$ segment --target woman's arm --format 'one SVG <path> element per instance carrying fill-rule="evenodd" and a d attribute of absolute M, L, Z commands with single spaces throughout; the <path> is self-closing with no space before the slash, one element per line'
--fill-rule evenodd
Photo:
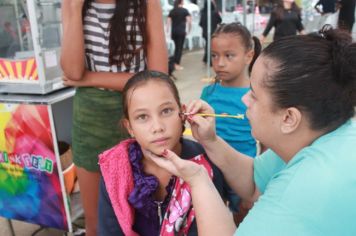
<path fill-rule="evenodd" d="M 270 18 L 265 29 L 262 34 L 260 38 L 261 42 L 262 44 L 263 42 L 269 33 L 272 28 L 275 24 L 276 18 L 276 13 L 273 11 L 270 16 Z"/>
<path fill-rule="evenodd" d="M 203 145 L 204 148 L 211 161 L 223 172 L 225 178 L 232 189 L 242 198 L 251 202 L 253 202 L 258 198 L 259 194 L 258 190 L 256 187 L 253 176 L 254 172 L 253 167 L 253 159 L 237 151 L 229 145 L 222 139 L 215 134 L 215 119 L 212 117 L 203 117 L 196 115 L 192 115 L 187 117 L 192 129 L 193 135 L 196 140 Z M 192 102 L 188 105 L 187 110 L 190 114 L 201 113 L 214 113 L 214 110 L 205 102 L 201 100 Z"/>
<path fill-rule="evenodd" d="M 233 219 L 229 211 L 228 207 L 226 207 L 213 183 L 206 172 L 206 171 L 201 168 L 199 176 L 196 177 L 196 179 L 189 183 L 191 188 L 192 198 L 193 205 L 195 210 L 198 229 L 198 234 L 205 236 L 214 236 L 218 235 L 225 236 L 229 236 L 233 235 L 236 229 Z"/>
<path fill-rule="evenodd" d="M 83 33 L 82 14 L 83 0 L 63 0 L 62 5 L 62 12 L 63 34 L 62 40 L 61 51 L 60 63 L 65 76 L 74 80 L 81 80 L 85 69 L 84 52 L 84 38 Z"/>
<path fill-rule="evenodd" d="M 148 36 L 147 45 L 147 65 L 149 70 L 155 70 L 163 72 L 168 74 L 168 55 L 165 38 L 163 21 L 162 16 L 162 12 L 160 2 L 159 0 L 151 0 L 147 2 L 147 32 Z"/>
<path fill-rule="evenodd" d="M 218 136 L 215 140 L 201 143 L 210 159 L 214 162 L 223 173 L 225 179 L 229 185 L 242 199 L 252 202 L 256 201 L 259 195 L 258 190 L 255 184 L 253 174 L 254 174 L 253 167 L 253 158 L 245 155 L 235 150 L 222 139 Z"/>
<path fill-rule="evenodd" d="M 225 205 L 213 183 L 204 168 L 198 164 L 189 160 L 184 160 L 178 157 L 174 152 L 167 150 L 162 155 L 162 157 L 158 157 L 150 152 L 145 150 L 145 156 L 149 157 L 158 165 L 167 170 L 174 175 L 178 176 L 185 180 L 190 185 L 193 204 L 195 211 L 199 235 L 208 236 L 214 236 L 218 235 L 225 236 L 232 236 L 236 228 L 231 215 L 231 214 Z"/>

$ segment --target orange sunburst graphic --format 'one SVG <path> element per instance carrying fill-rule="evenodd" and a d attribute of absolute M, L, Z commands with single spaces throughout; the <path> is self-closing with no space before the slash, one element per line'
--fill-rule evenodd
<path fill-rule="evenodd" d="M 35 58 L 31 58 L 23 60 L 11 60 L 0 58 L 0 82 L 24 82 L 29 83 L 34 82 L 38 82 L 38 78 L 37 67 L 36 63 Z"/>

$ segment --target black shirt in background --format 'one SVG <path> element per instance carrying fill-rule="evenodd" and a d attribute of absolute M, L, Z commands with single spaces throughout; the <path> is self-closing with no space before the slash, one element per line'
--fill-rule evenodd
<path fill-rule="evenodd" d="M 346 20 L 346 21 L 354 23 L 355 19 L 355 8 L 356 0 L 341 0 L 339 2 L 341 6 L 339 15 L 339 19 Z"/>
<path fill-rule="evenodd" d="M 301 21 L 301 18 L 298 12 L 291 10 L 284 9 L 283 12 L 283 16 L 281 19 L 277 19 L 276 13 L 274 10 L 271 14 L 271 16 L 265 30 L 264 29 L 263 35 L 266 37 L 271 29 L 275 26 L 275 30 L 273 39 L 275 40 L 280 39 L 280 38 L 285 36 L 296 35 L 298 31 L 302 31 L 304 28 Z"/>
<path fill-rule="evenodd" d="M 182 7 L 178 7 L 171 10 L 168 16 L 169 17 L 171 18 L 172 22 L 172 28 L 171 30 L 173 36 L 173 34 L 178 35 L 185 35 L 186 33 L 186 17 L 190 15 L 190 14 L 187 9 L 186 9 Z"/>

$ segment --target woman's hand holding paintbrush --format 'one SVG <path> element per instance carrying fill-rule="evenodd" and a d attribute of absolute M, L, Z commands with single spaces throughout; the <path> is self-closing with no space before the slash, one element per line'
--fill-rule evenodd
<path fill-rule="evenodd" d="M 186 119 L 189 123 L 191 127 L 193 137 L 199 142 L 204 145 L 205 143 L 214 141 L 217 138 L 215 130 L 215 117 L 211 116 L 201 116 L 195 114 L 213 114 L 215 113 L 212 107 L 203 100 L 194 100 L 188 104 L 186 108 L 184 106 L 182 114 L 181 112 L 182 117 Z"/>

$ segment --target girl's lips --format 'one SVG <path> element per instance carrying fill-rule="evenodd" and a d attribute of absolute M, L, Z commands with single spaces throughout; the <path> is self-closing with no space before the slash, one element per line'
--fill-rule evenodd
<path fill-rule="evenodd" d="M 152 142 L 152 143 L 159 144 L 163 144 L 167 142 L 168 138 L 160 138 L 158 139 L 157 139 L 153 141 Z"/>
<path fill-rule="evenodd" d="M 222 72 L 218 72 L 216 73 L 218 77 L 225 77 L 229 75 L 229 73 L 227 72 L 220 71 Z"/>

